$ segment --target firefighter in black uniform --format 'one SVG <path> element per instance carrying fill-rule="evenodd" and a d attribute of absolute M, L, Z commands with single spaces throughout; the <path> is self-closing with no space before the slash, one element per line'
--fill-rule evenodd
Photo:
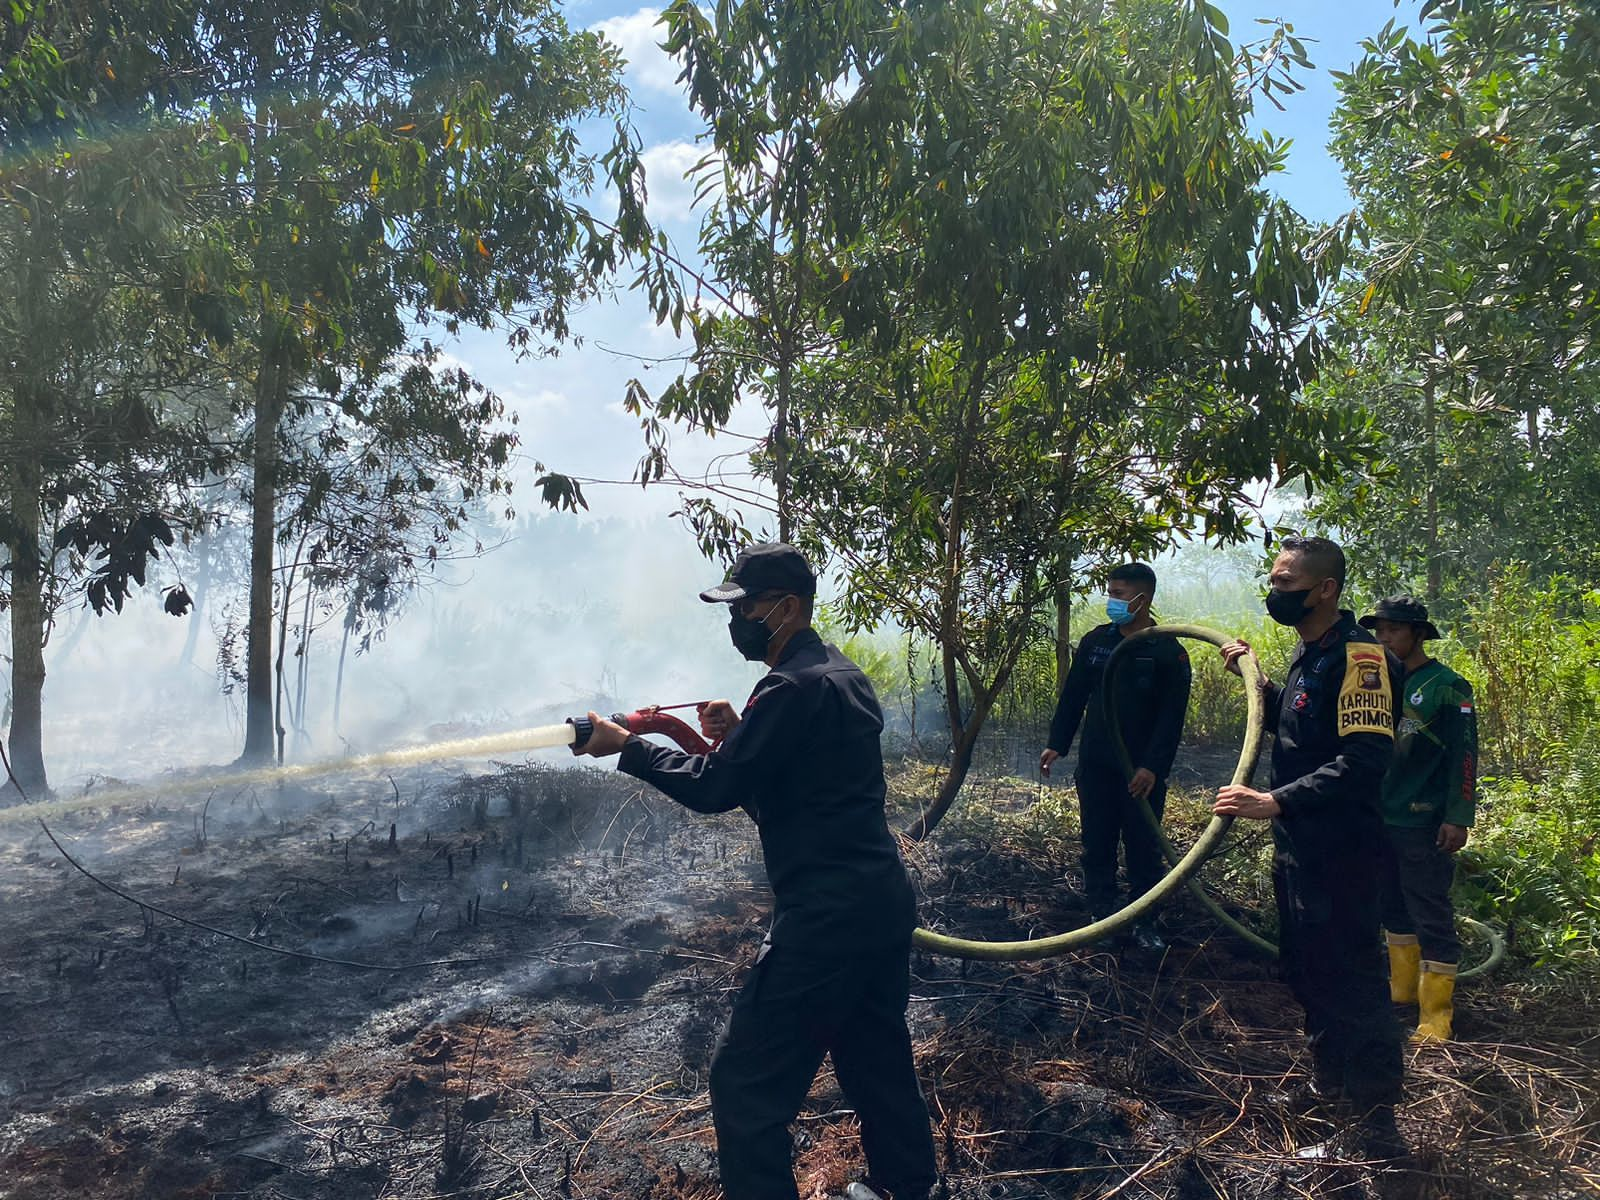
<path fill-rule="evenodd" d="M 1359 1121 L 1360 1150 L 1368 1157 L 1393 1160 L 1407 1152 L 1393 1120 L 1402 1085 L 1401 1045 L 1380 947 L 1378 868 L 1383 856 L 1385 832 L 1379 803 L 1393 748 L 1398 666 L 1339 602 L 1346 572 L 1343 551 L 1324 537 L 1285 538 L 1269 574 L 1268 613 L 1280 624 L 1294 626 L 1301 639 L 1282 687 L 1268 682 L 1264 696 L 1266 725 L 1274 734 L 1270 792 L 1232 784 L 1219 790 L 1214 812 L 1252 819 L 1271 819 L 1276 852 L 1273 877 L 1280 922 L 1280 965 L 1284 978 L 1303 1007 L 1314 1060 L 1313 1098 L 1347 1100 Z M 1222 648 L 1231 670 L 1251 649 L 1240 640 Z"/>
<path fill-rule="evenodd" d="M 593 712 L 594 732 L 581 752 L 600 757 L 620 753 L 619 767 L 696 812 L 721 813 L 742 806 L 756 823 L 775 903 L 772 925 L 713 1056 L 709 1082 L 725 1200 L 795 1200 L 789 1125 L 802 1105 L 825 1054 L 831 1054 L 840 1086 L 857 1113 L 873 1190 L 853 1183 L 849 1196 L 923 1200 L 938 1181 L 927 1111 L 915 1072 L 906 1020 L 914 896 L 884 811 L 886 789 L 880 747 L 883 716 L 870 683 L 859 668 L 810 629 L 816 578 L 799 551 L 783 543 L 748 546 L 738 557 L 728 582 L 700 594 L 704 601 L 730 605 L 729 636 L 742 655 L 770 667 L 739 714 L 724 700 L 702 707 L 702 731 L 722 741 L 710 754 L 692 755 L 645 741 Z"/>
<path fill-rule="evenodd" d="M 1039 768 L 1048 777 L 1052 763 L 1066 754 L 1081 723 L 1083 732 L 1074 779 L 1078 798 L 1083 846 L 1082 867 L 1087 901 L 1096 920 L 1119 909 L 1116 876 L 1119 839 L 1125 850 L 1130 897 L 1137 897 L 1157 884 L 1165 873 L 1160 843 L 1134 807 L 1142 797 L 1160 820 L 1164 810 L 1168 776 L 1182 732 L 1191 684 L 1191 671 L 1187 654 L 1175 638 L 1150 639 L 1129 649 L 1130 661 L 1119 667 L 1116 698 L 1121 732 L 1136 772 L 1127 780 L 1106 727 L 1104 681 L 1107 660 L 1126 636 L 1155 625 L 1150 610 L 1156 586 L 1155 572 L 1145 563 L 1127 563 L 1113 569 L 1108 576 L 1107 623 L 1092 629 L 1081 639 L 1061 691 Z M 1139 947 L 1153 952 L 1165 948 L 1153 926 L 1142 922 L 1132 933 Z"/>

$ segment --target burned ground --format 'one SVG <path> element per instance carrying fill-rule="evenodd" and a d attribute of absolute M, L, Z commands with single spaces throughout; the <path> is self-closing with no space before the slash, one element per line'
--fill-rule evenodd
<path fill-rule="evenodd" d="M 209 804 L 72 814 L 54 830 L 69 854 L 139 902 L 118 898 L 71 866 L 36 825 L 0 829 L 0 1195 L 26 1200 L 72 1197 L 631 1197 L 685 1200 L 717 1197 L 705 1067 L 731 995 L 761 935 L 767 900 L 753 829 L 741 818 L 701 819 L 609 772 L 518 765 L 476 778 L 346 781 L 325 791 L 214 795 Z M 917 956 L 911 1019 L 943 1168 L 958 1198 L 1362 1195 L 1373 1183 L 1358 1166 L 1303 1166 L 1293 1153 L 1331 1130 L 1292 1102 L 1303 1054 L 1291 1002 L 1266 965 L 1245 956 L 1181 903 L 1165 919 L 1172 950 L 1158 959 L 1104 950 L 1036 964 L 974 964 Z M 1457 1045 L 1409 1054 L 1408 1102 L 1400 1118 L 1425 1167 L 1408 1194 L 1457 1198 L 1589 1195 L 1600 1189 L 1594 1008 L 1503 981 L 1463 990 Z M 977 792 L 930 846 L 907 848 L 928 920 L 975 936 L 1018 937 L 1082 924 L 1072 884 L 1072 838 L 1049 797 L 997 784 Z M 852 1113 L 826 1073 L 795 1128 L 802 1195 L 825 1195 L 861 1170 Z M 903 800 L 924 782 L 911 768 L 898 777 Z"/>

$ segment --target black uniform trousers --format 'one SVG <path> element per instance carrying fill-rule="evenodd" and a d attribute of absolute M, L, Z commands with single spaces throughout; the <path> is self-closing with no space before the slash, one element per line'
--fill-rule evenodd
<path fill-rule="evenodd" d="M 1401 1099 L 1402 1069 L 1399 1029 L 1391 1006 L 1384 954 L 1379 941 L 1379 905 L 1376 855 L 1366 848 L 1304 861 L 1280 838 L 1272 872 L 1280 924 L 1280 973 L 1306 1012 L 1305 1025 L 1321 1081 L 1342 1087 L 1357 1109 L 1397 1103 Z"/>
<path fill-rule="evenodd" d="M 1128 782 L 1119 767 L 1080 762 L 1075 773 L 1083 845 L 1082 864 L 1086 897 L 1092 913 L 1101 917 L 1119 909 L 1116 880 L 1119 839 L 1125 850 L 1130 899 L 1140 896 L 1160 881 L 1167 872 L 1159 842 L 1137 810 L 1138 801 L 1128 794 Z M 1167 789 L 1163 781 L 1154 788 L 1147 800 L 1157 819 L 1162 819 Z"/>
<path fill-rule="evenodd" d="M 1419 828 L 1388 826 L 1381 871 L 1382 925 L 1389 933 L 1416 935 L 1424 960 L 1442 964 L 1458 964 L 1461 952 L 1451 897 L 1455 871 L 1455 858 L 1437 849 L 1437 827 Z"/>
<path fill-rule="evenodd" d="M 730 1021 L 714 1053 L 710 1073 L 710 1090 L 724 1200 L 797 1200 L 791 1160 L 792 1146 L 788 1127 L 801 1108 L 825 1054 L 831 1055 L 838 1082 L 858 1117 L 862 1144 L 872 1178 L 900 1197 L 918 1198 L 938 1181 L 925 1100 L 916 1075 L 905 1015 L 909 997 L 909 944 L 877 952 L 821 956 L 767 945 L 734 1004 Z"/>

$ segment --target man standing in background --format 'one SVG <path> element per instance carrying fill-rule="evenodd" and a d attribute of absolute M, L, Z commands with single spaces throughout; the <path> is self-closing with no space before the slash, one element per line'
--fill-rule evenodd
<path fill-rule="evenodd" d="M 1060 694 L 1039 768 L 1048 777 L 1052 764 L 1066 754 L 1081 725 L 1083 733 L 1075 776 L 1083 844 L 1082 867 L 1087 900 L 1094 919 L 1104 918 L 1119 909 L 1116 875 L 1119 839 L 1125 851 L 1130 898 L 1140 896 L 1160 881 L 1166 870 L 1159 841 L 1135 807 L 1143 799 L 1159 821 L 1164 811 L 1167 780 L 1183 728 L 1192 678 L 1186 651 L 1174 638 L 1148 639 L 1129 650 L 1130 661 L 1119 667 L 1116 698 L 1105 695 L 1105 665 L 1125 637 L 1156 625 L 1150 612 L 1156 587 L 1156 574 L 1147 564 L 1134 562 L 1115 567 L 1108 576 L 1107 623 L 1090 630 L 1080 641 Z M 1105 705 L 1114 701 L 1127 751 L 1136 768 L 1131 780 L 1126 778 L 1108 732 Z M 1143 949 L 1159 952 L 1165 945 L 1151 924 L 1143 922 L 1134 930 L 1134 942 Z"/>
<path fill-rule="evenodd" d="M 1419 1022 L 1413 1042 L 1443 1042 L 1452 1035 L 1454 983 L 1461 952 L 1451 898 L 1456 853 L 1465 846 L 1475 813 L 1477 734 L 1472 688 L 1466 680 L 1425 653 L 1425 641 L 1441 637 L 1424 604 L 1406 594 L 1382 599 L 1362 621 L 1404 666 L 1402 718 L 1397 733 L 1394 757 L 1383 787 L 1383 812 L 1388 838 L 1382 873 L 1382 918 L 1388 947 L 1391 998 L 1395 1004 L 1419 1004 Z"/>

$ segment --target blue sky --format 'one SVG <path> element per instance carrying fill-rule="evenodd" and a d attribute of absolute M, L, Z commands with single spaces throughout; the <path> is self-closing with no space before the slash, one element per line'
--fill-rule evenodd
<path fill-rule="evenodd" d="M 643 449 L 636 420 L 624 415 L 619 404 L 629 377 L 638 376 L 653 393 L 673 375 L 671 362 L 649 362 L 682 350 L 669 331 L 656 328 L 639 299 L 625 294 L 618 301 L 594 304 L 575 324 L 583 343 L 549 359 L 518 362 L 494 335 L 472 335 L 451 348 L 453 354 L 504 396 L 520 415 L 526 466 L 520 505 L 533 507 L 534 460 L 578 476 L 626 481 Z M 1330 220 L 1352 206 L 1338 169 L 1325 151 L 1328 122 L 1337 98 L 1329 70 L 1346 68 L 1360 55 L 1359 44 L 1392 19 L 1407 23 L 1415 12 L 1414 0 L 1396 6 L 1391 0 L 1217 0 L 1229 20 L 1234 41 L 1254 40 L 1264 31 L 1257 19 L 1282 18 L 1307 45 L 1317 70 L 1299 74 L 1306 90 L 1284 98 L 1285 112 L 1263 104 L 1259 122 L 1277 136 L 1293 139 L 1289 169 L 1276 180 L 1280 193 L 1309 218 Z M 566 9 L 570 23 L 602 29 L 629 58 L 628 79 L 649 171 L 652 215 L 679 247 L 692 251 L 698 222 L 682 172 L 698 157 L 694 139 L 698 128 L 675 82 L 676 65 L 656 47 L 658 7 L 603 0 L 581 0 Z M 591 485 L 588 496 L 595 515 L 660 521 L 662 536 L 681 536 L 666 517 L 678 504 L 676 489 Z M 678 435 L 674 450 L 688 473 L 738 446 L 732 439 L 708 440 Z M 756 413 L 744 421 L 752 434 L 761 426 Z"/>

